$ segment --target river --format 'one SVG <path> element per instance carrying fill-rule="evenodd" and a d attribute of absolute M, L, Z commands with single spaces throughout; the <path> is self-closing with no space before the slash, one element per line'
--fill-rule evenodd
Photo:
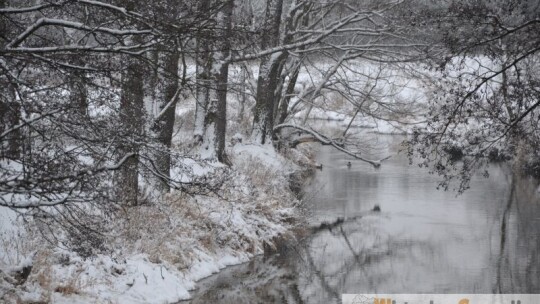
<path fill-rule="evenodd" d="M 506 165 L 491 165 L 488 179 L 479 174 L 473 176 L 470 189 L 463 194 L 436 189 L 438 177 L 417 166 L 409 166 L 407 157 L 400 155 L 390 158 L 378 170 L 328 147 L 321 147 L 316 160 L 324 166 L 305 190 L 312 223 L 333 222 L 338 218 L 345 218 L 342 223 L 318 230 L 296 244 L 283 248 L 280 253 L 269 257 L 259 257 L 248 263 L 231 267 L 199 283 L 199 289 L 193 293 L 193 303 L 341 303 L 341 293 L 540 293 L 540 195 L 537 181 L 526 178 L 513 177 Z M 388 135 L 389 148 L 382 153 L 396 153 L 400 138 Z M 372 212 L 374 205 L 379 205 L 382 212 Z"/>

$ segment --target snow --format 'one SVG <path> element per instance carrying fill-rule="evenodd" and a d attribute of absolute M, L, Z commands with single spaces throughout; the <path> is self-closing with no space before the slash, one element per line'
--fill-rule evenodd
<path fill-rule="evenodd" d="M 19 301 L 41 301 L 57 303 L 93 303 L 97 301 L 107 303 L 171 303 L 190 298 L 190 291 L 196 287 L 197 281 L 216 273 L 228 266 L 246 262 L 255 256 L 263 253 L 263 244 L 288 231 L 291 227 L 291 219 L 299 216 L 294 206 L 298 202 L 289 189 L 287 175 L 300 167 L 275 151 L 272 146 L 237 142 L 228 152 L 233 163 L 232 178 L 226 179 L 221 197 L 206 195 L 187 196 L 180 193 L 171 193 L 164 201 L 153 206 L 142 206 L 128 211 L 129 226 L 123 230 L 113 225 L 110 232 L 113 251 L 85 259 L 70 251 L 38 242 L 34 247 L 37 251 L 19 251 L 24 258 L 19 261 L 17 267 L 32 264 L 34 268 L 23 289 L 16 289 L 0 277 L 0 293 L 9 294 L 11 298 L 3 297 L 9 303 Z M 218 175 L 225 167 L 220 164 L 186 158 L 180 160 L 183 168 L 187 168 L 192 174 L 184 176 L 186 180 L 198 177 Z M 4 218 L 14 219 L 14 212 L 6 208 L 0 208 L 2 231 L 10 224 Z M 2 263 L 0 267 L 5 272 L 15 269 L 12 264 Z M 12 226 L 15 232 L 22 232 L 20 224 Z M 129 240 L 128 235 L 133 235 L 135 242 Z M 24 239 L 32 239 L 29 233 Z M 6 247 L 0 253 L 7 254 Z"/>
<path fill-rule="evenodd" d="M 0 251 L 0 269 L 3 267 L 11 267 L 21 262 L 14 249 L 16 245 L 13 241 L 17 236 L 17 227 L 16 223 L 17 215 L 14 211 L 6 207 L 0 206 L 0 245 L 5 248 Z"/>
<path fill-rule="evenodd" d="M 90 291 L 84 294 L 66 295 L 59 293 L 53 293 L 53 303 L 87 303 L 91 297 L 105 302 L 124 303 L 170 303 L 189 296 L 186 286 L 190 286 L 188 281 L 184 279 L 181 273 L 169 266 L 150 263 L 144 255 L 128 258 L 125 263 L 120 265 L 105 256 L 100 256 L 95 260 L 88 260 L 81 263 L 67 271 L 82 271 L 79 281 L 91 285 Z M 65 266 L 54 267 L 55 272 L 66 274 Z M 122 275 L 115 275 L 118 271 L 123 271 Z"/>
<path fill-rule="evenodd" d="M 283 165 L 288 162 L 273 149 L 271 143 L 263 145 L 257 144 L 238 144 L 233 147 L 234 154 L 241 157 L 255 159 L 262 164 L 264 164 L 273 168 L 278 169 L 283 168 Z M 292 167 L 287 169 L 289 171 L 293 171 L 299 167 Z"/>

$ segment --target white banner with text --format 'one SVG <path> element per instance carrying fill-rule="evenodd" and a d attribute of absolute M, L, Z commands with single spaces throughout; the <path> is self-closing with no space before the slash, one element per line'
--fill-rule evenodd
<path fill-rule="evenodd" d="M 540 294 L 342 294 L 342 300 L 343 304 L 540 304 Z"/>

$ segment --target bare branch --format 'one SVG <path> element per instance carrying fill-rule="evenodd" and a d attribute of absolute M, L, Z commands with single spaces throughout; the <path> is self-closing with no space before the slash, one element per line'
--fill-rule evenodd
<path fill-rule="evenodd" d="M 390 158 L 391 156 L 386 157 L 379 160 L 371 160 L 363 157 L 358 153 L 356 153 L 345 148 L 343 144 L 334 140 L 330 139 L 330 138 L 311 129 L 296 125 L 292 124 L 281 124 L 274 127 L 274 133 L 281 129 L 286 128 L 292 128 L 311 135 L 319 142 L 324 145 L 329 145 L 335 148 L 340 151 L 345 153 L 357 159 L 370 164 L 375 168 L 379 168 L 382 162 Z"/>

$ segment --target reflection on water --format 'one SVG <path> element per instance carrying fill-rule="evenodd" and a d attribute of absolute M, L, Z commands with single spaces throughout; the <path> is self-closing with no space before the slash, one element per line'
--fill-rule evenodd
<path fill-rule="evenodd" d="M 194 294 L 194 303 L 338 303 L 343 293 L 540 293 L 540 195 L 536 190 L 538 182 L 514 176 L 503 165 L 490 168 L 490 178 L 474 177 L 471 188 L 459 197 L 455 193 L 436 190 L 436 178 L 422 169 L 407 164 L 407 160 L 400 156 L 390 159 L 377 170 L 329 148 L 322 148 L 318 156 L 325 169 L 316 176 L 314 183 L 306 190 L 312 195 L 313 222 L 332 221 L 339 217 L 350 218 L 342 224 L 316 232 L 306 240 L 278 256 L 257 259 L 250 263 L 230 268 L 202 282 L 200 290 Z M 381 205 L 382 213 L 370 212 L 374 205 Z"/>

